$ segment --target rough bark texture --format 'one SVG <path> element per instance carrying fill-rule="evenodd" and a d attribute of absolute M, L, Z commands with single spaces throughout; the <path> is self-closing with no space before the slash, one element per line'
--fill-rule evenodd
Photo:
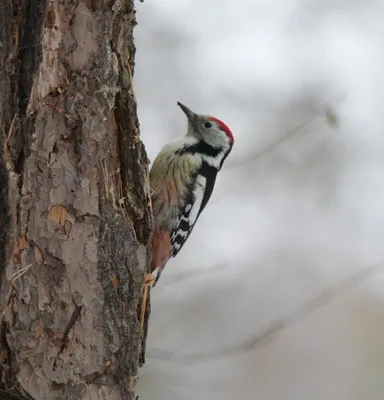
<path fill-rule="evenodd" d="M 136 23 L 133 0 L 2 0 L 0 6 L 0 116 L 1 120 L 0 193 L 0 262 L 1 285 L 0 306 L 0 396 L 15 396 L 20 399 L 133 399 L 139 364 L 144 362 L 144 343 L 138 318 L 142 297 L 143 274 L 149 264 L 151 221 L 146 153 L 140 138 L 132 80 L 134 61 L 133 27 Z"/>

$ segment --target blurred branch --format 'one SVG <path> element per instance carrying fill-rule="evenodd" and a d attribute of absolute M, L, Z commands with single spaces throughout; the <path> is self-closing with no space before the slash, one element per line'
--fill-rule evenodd
<path fill-rule="evenodd" d="M 284 143 L 296 136 L 302 135 L 308 132 L 310 130 L 308 129 L 316 120 L 316 118 L 310 118 L 312 119 L 303 122 L 290 129 L 282 135 L 277 137 L 277 138 L 266 145 L 260 150 L 257 153 L 250 156 L 241 161 L 241 167 L 249 163 L 258 161 L 265 156 L 271 153 L 278 148 Z M 322 117 L 322 122 L 326 121 L 329 125 L 329 118 L 327 114 L 326 116 Z M 231 164 L 227 169 L 231 168 L 235 168 L 239 166 L 239 164 Z"/>
<path fill-rule="evenodd" d="M 304 128 L 308 128 L 313 121 L 314 120 L 303 122 L 293 128 L 281 136 L 277 137 L 275 140 L 268 144 L 253 156 L 245 162 L 255 162 L 262 158 L 281 146 L 285 142 L 292 138 L 292 137 L 297 136 L 300 134 L 303 134 L 308 131 Z"/>
<path fill-rule="evenodd" d="M 175 356 L 174 353 L 156 349 L 151 350 L 149 357 L 165 361 L 187 363 L 200 362 L 229 356 L 257 349 L 268 345 L 273 342 L 274 337 L 278 334 L 302 321 L 318 309 L 325 306 L 347 291 L 356 286 L 365 280 L 383 271 L 384 261 L 379 263 L 362 269 L 351 275 L 334 286 L 325 290 L 306 302 L 299 309 L 294 311 L 287 316 L 277 320 L 271 324 L 262 332 L 257 334 L 249 339 L 233 345 L 199 353 Z"/>

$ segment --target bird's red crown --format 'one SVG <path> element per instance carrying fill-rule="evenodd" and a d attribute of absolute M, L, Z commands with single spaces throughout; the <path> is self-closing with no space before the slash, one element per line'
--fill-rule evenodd
<path fill-rule="evenodd" d="M 225 132 L 230 139 L 232 144 L 234 143 L 234 138 L 232 133 L 230 129 L 225 123 L 218 119 L 214 117 L 210 116 L 210 119 L 218 124 L 221 129 Z"/>

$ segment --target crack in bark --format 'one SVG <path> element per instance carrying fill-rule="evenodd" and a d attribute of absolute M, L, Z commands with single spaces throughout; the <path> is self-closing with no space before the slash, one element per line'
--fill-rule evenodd
<path fill-rule="evenodd" d="M 68 344 L 69 340 L 68 336 L 71 330 L 80 317 L 81 312 L 83 307 L 81 306 L 77 306 L 76 304 L 76 307 L 72 314 L 72 315 L 66 327 L 62 340 L 62 344 L 60 349 L 57 355 L 58 356 L 63 352 Z"/>
<path fill-rule="evenodd" d="M 9 345 L 7 340 L 6 333 L 9 329 L 6 322 L 1 320 L 0 341 L 0 369 L 2 380 L 9 382 L 13 382 L 12 365 L 12 353 Z"/>

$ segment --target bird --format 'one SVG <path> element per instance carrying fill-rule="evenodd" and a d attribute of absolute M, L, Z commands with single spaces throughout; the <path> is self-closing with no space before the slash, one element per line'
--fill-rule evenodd
<path fill-rule="evenodd" d="M 217 175 L 231 151 L 234 144 L 234 137 L 229 127 L 219 119 L 209 115 L 196 113 L 180 102 L 176 102 L 187 118 L 187 133 L 165 145 L 156 157 L 150 170 L 149 177 L 152 192 L 151 199 L 154 222 L 154 228 L 152 240 L 152 261 L 150 267 L 150 273 L 144 275 L 144 296 L 141 317 L 142 327 L 143 327 L 148 288 L 153 287 L 157 284 L 168 261 L 177 255 L 186 242 L 211 196 L 215 185 Z M 152 274 L 157 270 L 156 277 Z"/>

